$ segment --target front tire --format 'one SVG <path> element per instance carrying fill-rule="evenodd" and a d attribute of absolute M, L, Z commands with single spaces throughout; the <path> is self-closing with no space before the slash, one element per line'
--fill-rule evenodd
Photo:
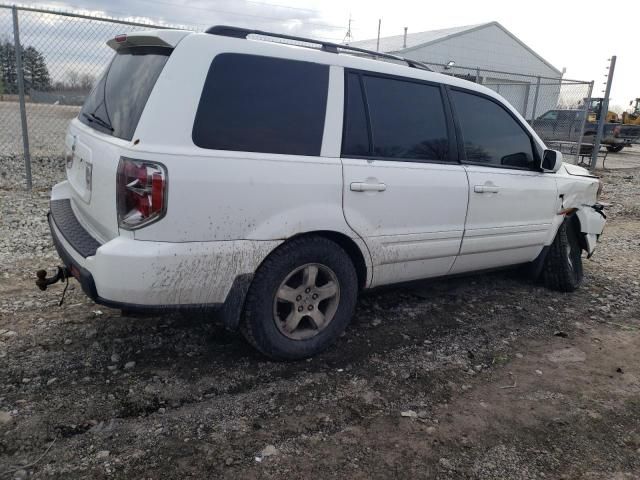
<path fill-rule="evenodd" d="M 346 328 L 352 317 L 356 302 L 358 289 L 357 275 L 353 263 L 345 251 L 337 243 L 322 237 L 301 237 L 289 241 L 274 251 L 263 263 L 257 272 L 247 294 L 241 325 L 241 332 L 248 342 L 263 354 L 275 360 L 295 360 L 312 356 L 322 351 L 332 344 Z"/>
<path fill-rule="evenodd" d="M 578 237 L 579 233 L 573 220 L 570 217 L 565 219 L 559 229 L 547 255 L 543 269 L 543 279 L 546 287 L 557 291 L 570 292 L 575 291 L 581 284 L 583 280 L 582 251 Z"/>

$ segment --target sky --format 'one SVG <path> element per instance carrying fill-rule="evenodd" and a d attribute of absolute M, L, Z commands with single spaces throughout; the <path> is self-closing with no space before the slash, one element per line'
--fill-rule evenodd
<path fill-rule="evenodd" d="M 636 30 L 640 12 L 640 0 L 626 1 L 615 21 L 608 5 L 590 0 L 540 0 L 526 2 L 521 0 L 450 0 L 446 1 L 420 0 L 395 0 L 382 2 L 371 0 L 102 0 L 22 1 L 24 5 L 86 12 L 145 21 L 175 24 L 200 30 L 215 24 L 227 24 L 315 37 L 340 42 L 344 40 L 349 19 L 352 19 L 352 38 L 357 41 L 376 37 L 379 18 L 381 22 L 381 36 L 400 35 L 407 26 L 409 33 L 414 32 L 497 21 L 557 68 L 566 68 L 565 78 L 595 81 L 593 96 L 602 96 L 609 57 L 617 54 L 617 60 L 610 105 L 626 108 L 631 100 L 640 96 L 640 49 Z"/>

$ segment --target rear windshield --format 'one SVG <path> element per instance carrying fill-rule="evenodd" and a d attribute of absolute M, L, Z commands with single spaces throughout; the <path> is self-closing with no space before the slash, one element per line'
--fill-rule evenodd
<path fill-rule="evenodd" d="M 136 47 L 119 49 L 109 66 L 87 98 L 79 116 L 80 121 L 93 128 L 107 134 L 126 140 L 131 140 L 150 93 L 172 50 L 168 48 L 154 47 Z"/>

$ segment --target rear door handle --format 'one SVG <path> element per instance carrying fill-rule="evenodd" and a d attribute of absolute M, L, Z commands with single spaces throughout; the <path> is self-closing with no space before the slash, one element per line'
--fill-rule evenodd
<path fill-rule="evenodd" d="M 381 192 L 386 190 L 386 184 L 382 183 L 372 183 L 358 182 L 354 182 L 350 184 L 350 190 L 356 192 L 366 192 L 370 191 L 377 192 Z"/>
<path fill-rule="evenodd" d="M 474 192 L 477 193 L 498 193 L 499 191 L 499 187 L 497 186 L 483 185 L 475 185 L 474 188 Z"/>

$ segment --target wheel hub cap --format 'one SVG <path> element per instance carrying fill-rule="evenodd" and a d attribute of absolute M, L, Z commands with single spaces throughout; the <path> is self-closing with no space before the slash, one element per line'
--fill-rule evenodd
<path fill-rule="evenodd" d="M 336 275 L 330 268 L 322 264 L 310 263 L 297 268 L 288 274 L 277 290 L 275 295 L 273 309 L 274 321 L 280 332 L 287 337 L 296 340 L 302 340 L 310 338 L 316 335 L 326 328 L 332 321 L 338 306 L 340 293 L 340 286 Z"/>

